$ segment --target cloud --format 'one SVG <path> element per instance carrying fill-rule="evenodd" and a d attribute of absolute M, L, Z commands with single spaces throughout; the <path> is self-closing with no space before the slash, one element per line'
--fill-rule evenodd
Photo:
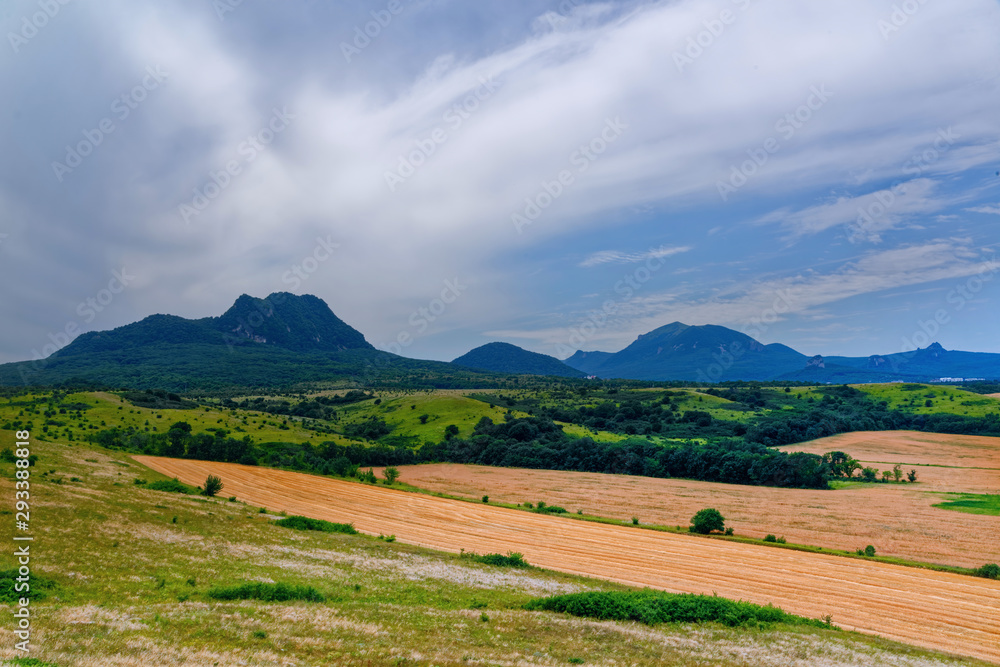
<path fill-rule="evenodd" d="M 639 262 L 649 259 L 669 257 L 678 254 L 687 252 L 691 250 L 690 246 L 673 247 L 661 246 L 645 252 L 637 253 L 630 253 L 608 250 L 594 253 L 579 264 L 580 267 L 588 268 L 605 264 L 627 264 Z"/>
<path fill-rule="evenodd" d="M 967 211 L 985 214 L 1000 215 L 1000 205 L 987 205 L 985 206 L 975 207 L 964 209 Z"/>

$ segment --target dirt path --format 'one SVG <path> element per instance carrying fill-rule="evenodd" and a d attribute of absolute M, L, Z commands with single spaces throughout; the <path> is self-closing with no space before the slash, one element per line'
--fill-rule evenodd
<path fill-rule="evenodd" d="M 190 484 L 201 484 L 209 474 L 219 475 L 225 484 L 224 495 L 234 495 L 250 504 L 338 522 L 352 522 L 361 532 L 394 535 L 401 541 L 446 551 L 473 550 L 481 553 L 519 551 L 535 566 L 675 592 L 705 593 L 779 606 L 790 612 L 814 618 L 829 616 L 840 626 L 920 646 L 1000 662 L 1000 582 L 857 560 L 582 522 L 283 471 L 231 464 L 137 456 L 136 461 Z"/>

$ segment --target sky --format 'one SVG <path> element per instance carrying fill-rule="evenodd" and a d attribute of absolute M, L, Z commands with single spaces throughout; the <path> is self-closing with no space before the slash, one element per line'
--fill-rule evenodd
<path fill-rule="evenodd" d="M 111 329 L 159 312 L 195 318 L 222 314 L 241 293 L 261 297 L 280 291 L 317 295 L 377 347 L 415 358 L 449 360 L 493 340 L 564 358 L 577 349 L 618 351 L 642 334 L 674 321 L 725 326 L 811 354 L 864 356 L 912 350 L 938 340 L 945 348 L 1000 353 L 1000 235 L 1000 4 L 995 0 L 843 0 L 833 3 L 769 0 L 583 2 L 579 0 L 384 0 L 351 2 L 219 0 L 6 0 L 0 7 L 0 282 L 0 363 L 45 356 L 84 331 Z"/>

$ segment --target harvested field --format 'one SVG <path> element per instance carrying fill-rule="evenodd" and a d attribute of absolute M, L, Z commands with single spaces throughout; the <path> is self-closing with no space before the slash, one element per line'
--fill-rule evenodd
<path fill-rule="evenodd" d="M 852 551 L 872 543 L 879 554 L 948 565 L 977 567 L 989 562 L 1000 562 L 1000 517 L 965 514 L 932 507 L 950 497 L 924 491 L 924 482 L 913 485 L 868 485 L 834 491 L 787 489 L 733 485 L 687 480 L 558 471 L 511 469 L 451 464 L 432 464 L 400 467 L 402 481 L 424 489 L 477 499 L 487 494 L 493 502 L 514 503 L 546 501 L 574 512 L 580 509 L 589 514 L 627 520 L 636 515 L 643 523 L 686 526 L 698 510 L 711 506 L 720 511 L 738 535 L 761 539 L 769 533 L 785 537 L 789 542 Z M 953 472 L 940 468 L 919 468 L 920 480 Z"/>
<path fill-rule="evenodd" d="M 817 618 L 829 615 L 841 626 L 929 648 L 1000 662 L 1000 621 L 994 611 L 1000 606 L 1000 582 L 871 562 L 569 520 L 284 471 L 219 463 L 137 456 L 136 460 L 162 473 L 195 485 L 211 474 L 219 475 L 226 485 L 225 493 L 255 505 L 338 522 L 353 522 L 361 532 L 397 535 L 398 540 L 452 552 L 464 549 L 486 552 L 520 551 L 532 563 L 541 567 L 676 592 L 716 593 L 729 598 L 776 604 L 789 612 Z"/>
<path fill-rule="evenodd" d="M 888 431 L 884 432 L 858 432 L 842 434 L 781 448 L 785 451 L 799 451 L 820 454 L 838 450 L 846 452 L 861 462 L 903 463 L 904 467 L 908 465 L 921 465 L 991 469 L 996 472 L 996 482 L 993 489 L 1000 488 L 1000 438 L 929 433 L 913 431 Z M 958 476 L 953 483 L 958 486 L 962 486 L 962 477 Z M 951 487 L 947 489 L 934 489 L 952 491 L 969 489 Z"/>

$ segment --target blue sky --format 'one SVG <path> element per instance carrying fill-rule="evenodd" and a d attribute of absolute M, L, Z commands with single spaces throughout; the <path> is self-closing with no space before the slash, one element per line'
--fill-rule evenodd
<path fill-rule="evenodd" d="M 617 351 L 641 334 L 670 322 L 725 325 L 811 354 L 884 355 L 939 341 L 948 349 L 1000 352 L 996 298 L 1000 291 L 1000 113 L 1000 6 L 995 0 L 794 2 L 790 0 L 707 0 L 695 2 L 587 2 L 407 0 L 345 3 L 214 0 L 145 1 L 13 0 L 0 9 L 0 119 L 0 278 L 4 285 L 0 361 L 21 360 L 54 349 L 82 331 L 113 328 L 157 312 L 198 318 L 221 313 L 243 292 L 258 296 L 281 290 L 315 294 L 377 346 L 419 358 L 450 359 L 494 339 L 563 358 L 575 348 Z"/>

